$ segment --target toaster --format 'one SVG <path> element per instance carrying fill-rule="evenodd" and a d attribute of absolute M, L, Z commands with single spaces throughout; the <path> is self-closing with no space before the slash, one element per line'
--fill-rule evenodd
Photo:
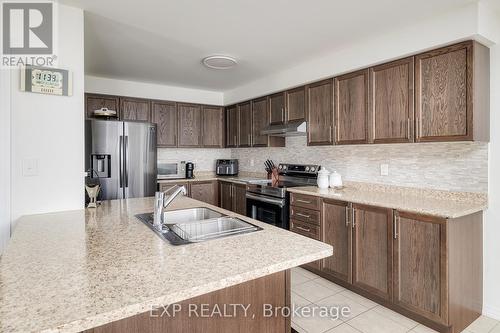
<path fill-rule="evenodd" d="M 216 175 L 229 175 L 234 176 L 238 174 L 238 160 L 236 159 L 217 159 L 216 162 Z"/>

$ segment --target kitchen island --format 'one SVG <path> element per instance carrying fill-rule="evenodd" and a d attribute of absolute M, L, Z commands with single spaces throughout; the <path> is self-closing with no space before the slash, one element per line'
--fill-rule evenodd
<path fill-rule="evenodd" d="M 6 250 L 0 260 L 0 332 L 53 332 L 106 331 L 106 327 L 122 332 L 141 331 L 140 324 L 154 325 L 153 318 L 163 313 L 163 306 L 194 300 L 198 303 L 217 299 L 224 303 L 224 295 L 242 295 L 242 301 L 271 300 L 265 295 L 274 294 L 289 297 L 288 269 L 332 255 L 332 247 L 325 244 L 186 197 L 178 197 L 167 210 L 207 207 L 231 216 L 237 216 L 264 229 L 260 231 L 183 246 L 173 246 L 159 237 L 135 217 L 136 214 L 151 212 L 153 208 L 153 198 L 144 198 L 106 201 L 96 209 L 91 209 L 25 216 L 19 220 Z M 189 319 L 181 331 L 189 329 Z"/>

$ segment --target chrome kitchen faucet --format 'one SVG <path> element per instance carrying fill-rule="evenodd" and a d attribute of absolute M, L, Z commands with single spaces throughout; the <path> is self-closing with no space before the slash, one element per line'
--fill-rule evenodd
<path fill-rule="evenodd" d="M 161 232 L 163 225 L 165 222 L 163 217 L 164 209 L 181 193 L 186 196 L 187 192 L 185 186 L 175 185 L 163 192 L 155 192 L 155 203 L 154 212 L 153 227 L 157 230 Z"/>

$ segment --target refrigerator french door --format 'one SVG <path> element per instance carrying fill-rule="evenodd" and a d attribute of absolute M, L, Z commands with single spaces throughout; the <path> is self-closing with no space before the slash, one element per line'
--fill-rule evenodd
<path fill-rule="evenodd" d="M 86 168 L 90 178 L 98 178 L 101 187 L 100 200 L 105 200 L 154 196 L 156 189 L 157 174 L 156 169 L 157 164 L 156 151 L 156 125 L 151 123 L 137 122 L 129 122 L 102 120 L 86 120 L 85 131 Z"/>

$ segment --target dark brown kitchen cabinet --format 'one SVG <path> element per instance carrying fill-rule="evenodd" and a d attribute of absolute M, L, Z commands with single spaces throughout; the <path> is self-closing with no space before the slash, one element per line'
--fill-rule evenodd
<path fill-rule="evenodd" d="M 152 113 L 152 122 L 157 124 L 157 147 L 177 147 L 177 107 L 175 102 L 163 101 L 154 101 L 151 103 Z"/>
<path fill-rule="evenodd" d="M 212 148 L 224 148 L 224 110 L 222 107 L 214 106 L 202 106 L 202 143 L 203 147 Z"/>
<path fill-rule="evenodd" d="M 384 299 L 388 300 L 392 300 L 392 250 L 393 244 L 392 240 L 393 225 L 392 210 L 388 209 L 363 205 L 353 204 L 351 225 L 353 229 L 352 252 L 352 282 L 354 286 L 367 291 Z"/>
<path fill-rule="evenodd" d="M 323 199 L 322 208 L 323 224 L 322 241 L 333 246 L 334 250 L 333 255 L 324 259 L 322 269 L 324 273 L 337 279 L 350 283 L 352 282 L 352 267 L 351 263 L 352 257 L 352 230 L 350 218 L 350 209 L 348 203 L 329 199 Z"/>
<path fill-rule="evenodd" d="M 177 181 L 173 182 L 159 183 L 159 190 L 163 192 L 169 189 L 174 186 L 184 186 L 186 189 L 186 196 L 190 197 L 191 196 L 190 189 L 190 183 L 186 181 Z"/>
<path fill-rule="evenodd" d="M 190 187 L 190 194 L 191 198 L 213 205 L 218 206 L 218 190 L 217 181 L 194 181 L 196 182 L 191 182 Z"/>
<path fill-rule="evenodd" d="M 268 97 L 263 97 L 252 101 L 252 147 L 268 147 L 268 139 L 269 139 L 267 135 L 262 135 L 261 132 L 269 123 L 268 102 Z"/>
<path fill-rule="evenodd" d="M 235 105 L 227 108 L 226 111 L 226 147 L 238 147 L 239 125 L 239 116 L 238 107 Z"/>
<path fill-rule="evenodd" d="M 295 88 L 287 91 L 285 96 L 286 96 L 286 103 L 285 121 L 288 122 L 301 121 L 305 121 L 306 117 L 306 106 L 305 102 L 306 92 L 306 86 L 300 86 L 302 87 Z"/>
<path fill-rule="evenodd" d="M 270 124 L 283 124 L 285 121 L 285 93 L 281 92 L 280 93 L 274 94 L 270 96 L 269 95 Z"/>
<path fill-rule="evenodd" d="M 251 139 L 252 131 L 252 121 L 251 102 L 246 102 L 238 105 L 239 119 L 239 147 L 251 147 L 252 143 L 252 137 Z"/>
<path fill-rule="evenodd" d="M 135 98 L 127 97 L 120 97 L 120 119 L 125 121 L 129 120 L 151 122 L 151 104 L 150 100 L 144 99 Z"/>
<path fill-rule="evenodd" d="M 334 121 L 335 125 L 335 144 L 357 144 L 368 143 L 368 114 L 369 70 L 362 70 L 334 78 L 335 93 L 334 91 L 335 99 L 335 117 Z"/>
<path fill-rule="evenodd" d="M 369 130 L 370 142 L 375 143 L 401 143 L 414 141 L 414 58 L 410 57 L 370 68 L 370 97 Z"/>
<path fill-rule="evenodd" d="M 306 106 L 307 124 L 308 128 L 307 133 L 307 142 L 309 146 L 320 145 L 333 145 L 333 79 L 329 79 L 323 81 L 311 84 L 306 87 Z"/>
<path fill-rule="evenodd" d="M 232 209 L 232 201 L 233 203 L 232 196 L 232 184 L 229 182 L 219 182 L 219 197 L 220 197 L 219 201 L 220 207 L 231 211 Z"/>
<path fill-rule="evenodd" d="M 220 207 L 234 212 L 246 216 L 246 185 L 242 184 L 230 183 L 232 182 L 219 181 L 219 191 L 220 203 Z"/>
<path fill-rule="evenodd" d="M 117 96 L 94 94 L 87 93 L 85 96 L 85 100 L 86 118 L 94 118 L 93 114 L 95 110 L 98 110 L 102 108 L 106 108 L 117 112 L 117 117 L 119 117 L 119 97 Z"/>
<path fill-rule="evenodd" d="M 199 147 L 202 145 L 201 134 L 202 136 L 201 130 L 202 120 L 201 105 L 196 104 L 178 103 L 178 147 Z"/>

